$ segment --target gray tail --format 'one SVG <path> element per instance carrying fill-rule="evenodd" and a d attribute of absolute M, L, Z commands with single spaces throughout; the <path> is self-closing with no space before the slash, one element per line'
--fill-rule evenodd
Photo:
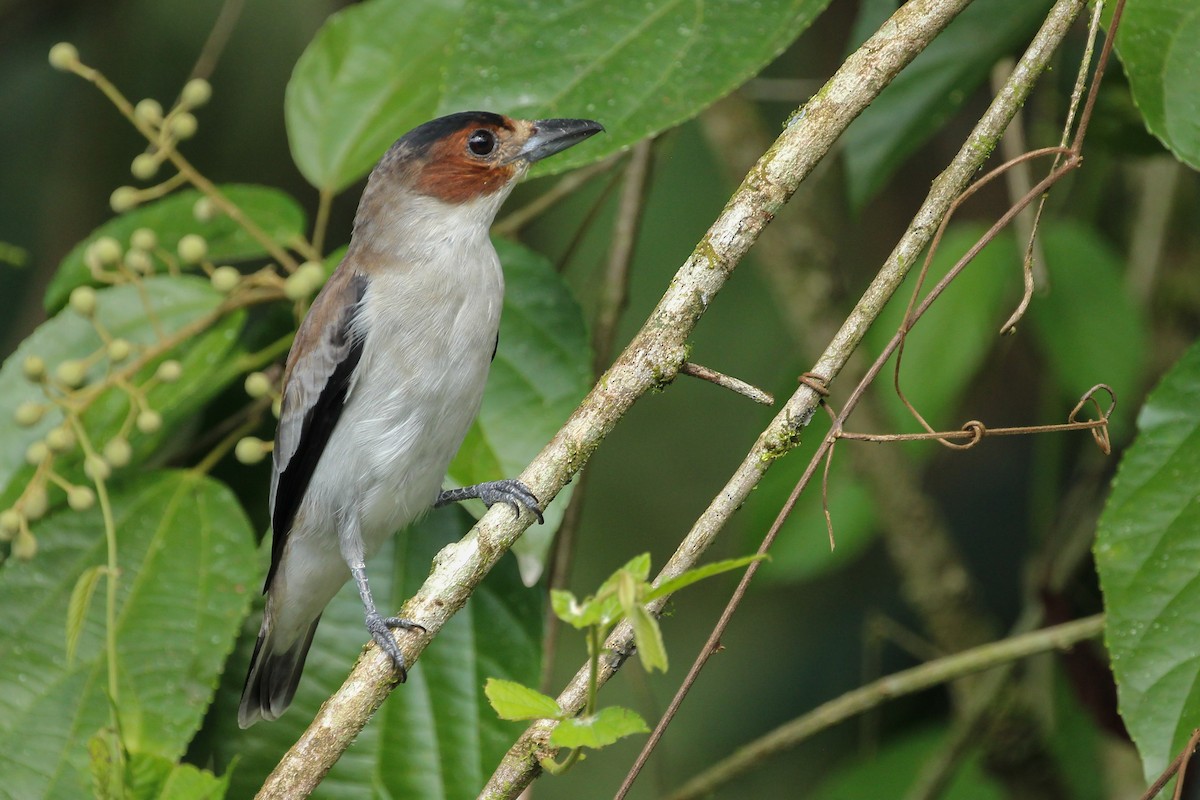
<path fill-rule="evenodd" d="M 241 699 L 238 714 L 238 724 L 244 730 L 260 720 L 274 721 L 287 709 L 293 700 L 320 616 L 301 635 L 287 649 L 279 649 L 273 642 L 272 632 L 265 620 L 257 640 Z"/>

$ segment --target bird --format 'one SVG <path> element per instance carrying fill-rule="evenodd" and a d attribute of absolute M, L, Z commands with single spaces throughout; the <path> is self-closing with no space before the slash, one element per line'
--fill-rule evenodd
<path fill-rule="evenodd" d="M 519 480 L 499 480 L 443 491 L 444 476 L 481 404 L 488 371 L 497 348 L 505 279 L 488 232 L 500 206 L 531 164 L 566 149 L 605 129 L 588 119 L 521 120 L 490 112 L 470 111 L 443 116 L 413 128 L 390 147 L 370 173 L 358 207 L 347 252 L 312 303 L 295 336 L 285 364 L 270 491 L 271 563 L 264 585 L 265 609 L 238 710 L 239 727 L 277 719 L 292 702 L 322 611 L 340 588 L 353 577 L 363 604 L 366 629 L 405 680 L 407 665 L 391 630 L 423 628 L 415 621 L 382 616 L 375 607 L 365 563 L 389 537 L 433 508 L 473 498 L 542 516 L 536 496 Z"/>

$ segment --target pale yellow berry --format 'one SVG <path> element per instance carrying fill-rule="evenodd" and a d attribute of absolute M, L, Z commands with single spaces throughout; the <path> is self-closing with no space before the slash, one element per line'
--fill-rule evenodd
<path fill-rule="evenodd" d="M 72 486 L 67 493 L 67 499 L 69 507 L 76 511 L 83 511 L 92 507 L 95 502 L 95 496 L 93 492 L 90 488 L 82 486 Z"/>
<path fill-rule="evenodd" d="M 241 274 L 236 268 L 227 265 L 218 267 L 214 270 L 210 277 L 211 284 L 218 291 L 224 293 L 228 293 L 236 289 L 240 282 L 241 278 Z"/>
<path fill-rule="evenodd" d="M 0 540 L 8 541 L 19 531 L 24 520 L 24 516 L 21 512 L 14 508 L 9 508 L 0 513 Z"/>
<path fill-rule="evenodd" d="M 46 366 L 44 361 L 41 357 L 35 356 L 27 356 L 22 363 L 22 371 L 25 377 L 29 380 L 35 382 L 41 381 L 45 377 L 46 371 Z"/>
<path fill-rule="evenodd" d="M 156 370 L 156 378 L 163 383 L 173 383 L 179 380 L 182 374 L 182 365 L 176 360 L 168 360 L 161 363 Z"/>
<path fill-rule="evenodd" d="M 64 426 L 55 428 L 48 432 L 45 440 L 46 444 L 52 452 L 61 454 L 69 451 L 74 448 L 76 442 L 74 434 L 69 427 Z"/>
<path fill-rule="evenodd" d="M 147 251 L 139 249 L 130 249 L 126 254 L 124 258 L 125 267 L 137 273 L 144 274 L 151 274 L 154 270 L 154 266 L 153 259 Z"/>
<path fill-rule="evenodd" d="M 316 293 L 324 281 L 325 275 L 323 266 L 319 262 L 309 261 L 300 265 L 295 272 L 285 280 L 284 293 L 288 299 L 297 300 L 311 296 Z"/>
<path fill-rule="evenodd" d="M 28 488 L 21 502 L 21 508 L 27 520 L 36 520 L 44 516 L 48 508 L 48 496 L 44 486 L 39 485 Z"/>
<path fill-rule="evenodd" d="M 14 413 L 14 419 L 19 426 L 24 427 L 29 427 L 36 424 L 43 418 L 46 408 L 44 405 L 31 401 L 27 401 L 18 405 Z"/>
<path fill-rule="evenodd" d="M 184 140 L 189 139 L 194 136 L 198 128 L 198 123 L 196 118 L 193 114 L 186 112 L 181 112 L 170 117 L 168 124 L 169 132 L 175 137 L 180 140 Z"/>
<path fill-rule="evenodd" d="M 37 542 L 30 531 L 26 529 L 22 529 L 18 533 L 12 545 L 12 555 L 19 560 L 28 561 L 34 558 L 37 552 Z"/>
<path fill-rule="evenodd" d="M 52 67 L 61 71 L 68 71 L 79 64 L 79 55 L 76 47 L 68 42 L 61 42 L 54 45 L 49 52 L 49 62 Z"/>
<path fill-rule="evenodd" d="M 50 449 L 46 442 L 38 440 L 32 443 L 27 448 L 25 454 L 26 461 L 31 465 L 37 466 L 50 456 Z"/>
<path fill-rule="evenodd" d="M 177 246 L 177 251 L 181 260 L 187 264 L 198 264 L 204 259 L 207 253 L 207 244 L 204 238 L 195 234 L 188 234 L 180 239 Z"/>
<path fill-rule="evenodd" d="M 86 366 L 83 362 L 76 360 L 67 360 L 59 364 L 55 369 L 55 376 L 58 381 L 69 388 L 77 388 L 83 384 L 86 378 Z"/>
<path fill-rule="evenodd" d="M 160 162 L 158 158 L 149 153 L 141 153 L 132 160 L 130 168 L 132 176 L 140 180 L 149 180 L 156 174 L 160 166 Z"/>
<path fill-rule="evenodd" d="M 255 437 L 246 437 L 239 440 L 235 448 L 235 456 L 238 461 L 247 465 L 252 465 L 261 462 L 265 456 L 267 451 L 263 441 Z"/>
<path fill-rule="evenodd" d="M 281 414 L 282 397 L 277 397 L 273 400 L 271 408 L 273 416 L 278 420 Z"/>
<path fill-rule="evenodd" d="M 110 196 L 110 206 L 115 213 L 123 213 L 131 210 L 136 207 L 140 201 L 140 197 L 136 188 L 129 186 L 121 186 L 114 190 Z"/>
<path fill-rule="evenodd" d="M 103 481 L 108 479 L 111 474 L 111 467 L 106 460 L 97 455 L 93 454 L 86 457 L 84 464 L 84 472 L 92 481 Z"/>
<path fill-rule="evenodd" d="M 130 242 L 131 247 L 144 251 L 152 251 L 157 245 L 157 236 L 153 230 L 148 228 L 138 228 L 131 233 Z"/>
<path fill-rule="evenodd" d="M 271 382 L 267 375 L 261 372 L 251 372 L 245 379 L 244 386 L 246 393 L 252 398 L 260 398 L 265 396 L 270 392 L 272 387 Z"/>
<path fill-rule="evenodd" d="M 162 416 L 156 411 L 148 409 L 139 413 L 136 419 L 136 425 L 139 431 L 143 433 L 150 434 L 157 432 L 161 427 L 162 423 Z"/>
<path fill-rule="evenodd" d="M 97 300 L 97 295 L 95 290 L 90 286 L 79 286 L 72 290 L 69 296 L 69 304 L 74 311 L 84 317 L 91 317 L 95 312 Z"/>
<path fill-rule="evenodd" d="M 151 98 L 147 98 L 138 102 L 135 107 L 134 112 L 135 117 L 140 121 L 147 124 L 156 125 L 162 121 L 163 115 L 163 110 L 161 105 L 158 101 Z"/>
<path fill-rule="evenodd" d="M 206 80 L 199 78 L 195 78 L 186 83 L 181 93 L 181 100 L 184 105 L 195 108 L 203 105 L 207 103 L 211 97 L 212 91 L 211 84 Z"/>
<path fill-rule="evenodd" d="M 207 197 L 200 197 L 193 206 L 193 215 L 196 220 L 200 222 L 209 222 L 217 216 L 217 209 L 211 198 Z"/>
<path fill-rule="evenodd" d="M 97 239 L 89 246 L 89 251 L 93 254 L 96 261 L 103 266 L 114 265 L 120 261 L 122 256 L 122 249 L 120 243 L 113 237 L 104 236 Z"/>
<path fill-rule="evenodd" d="M 112 467 L 119 468 L 125 467 L 130 463 L 132 456 L 132 448 L 128 440 L 122 437 L 118 437 L 111 440 L 103 447 L 103 457 Z"/>
<path fill-rule="evenodd" d="M 132 350 L 132 346 L 129 341 L 122 339 L 114 339 L 107 345 L 107 354 L 110 360 L 114 362 L 121 362 L 130 356 Z"/>

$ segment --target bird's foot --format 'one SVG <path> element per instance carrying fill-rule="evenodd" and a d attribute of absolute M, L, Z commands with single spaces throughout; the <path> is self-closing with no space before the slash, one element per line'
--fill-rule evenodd
<path fill-rule="evenodd" d="M 376 612 L 367 613 L 365 620 L 367 628 L 376 644 L 390 657 L 397 671 L 401 683 L 405 682 L 407 677 L 407 664 L 399 646 L 391 632 L 394 629 L 415 630 L 426 631 L 424 627 L 410 620 L 394 617 L 383 617 Z"/>
<path fill-rule="evenodd" d="M 450 503 L 471 499 L 481 499 L 489 508 L 496 503 L 506 503 L 512 507 L 515 514 L 519 516 L 522 506 L 537 517 L 539 524 L 544 522 L 538 499 L 523 482 L 513 479 L 506 479 L 477 484 L 457 489 L 443 490 L 435 503 L 435 507 L 441 507 Z"/>

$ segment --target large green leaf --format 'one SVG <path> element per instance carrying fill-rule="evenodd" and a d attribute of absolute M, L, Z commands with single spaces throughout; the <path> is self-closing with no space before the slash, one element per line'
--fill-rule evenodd
<path fill-rule="evenodd" d="M 506 289 L 498 350 L 491 369 L 482 409 L 449 470 L 449 480 L 462 486 L 518 475 L 559 429 L 590 387 L 590 352 L 581 311 L 560 277 L 545 258 L 505 239 L 494 240 L 504 266 Z M 546 525 L 530 527 L 514 547 L 527 583 L 537 580 L 552 536 L 562 518 L 569 492 L 563 491 L 545 513 Z M 471 511 L 482 512 L 482 504 L 471 504 Z"/>
<path fill-rule="evenodd" d="M 339 191 L 366 173 L 392 142 L 407 130 L 431 117 L 443 88 L 442 73 L 450 44 L 459 27 L 465 0 L 422 1 L 370 0 L 347 8 L 330 17 L 298 61 L 286 91 L 285 116 L 292 155 L 304 176 L 320 190 Z"/>
<path fill-rule="evenodd" d="M 118 541 L 117 659 L 121 732 L 129 750 L 177 761 L 197 729 L 212 698 L 224 661 L 232 648 L 254 587 L 253 531 L 232 492 L 212 479 L 180 472 L 154 472 L 113 490 L 112 502 Z M 38 523 L 39 555 L 29 563 L 10 560 L 0 567 L 0 606 L 6 620 L 0 643 L 0 797 L 90 797 L 87 742 L 94 733 L 109 723 L 105 642 L 104 587 L 96 594 L 84 622 L 75 661 L 68 665 L 64 647 L 68 602 L 76 579 L 86 568 L 106 562 L 106 545 L 99 508 L 83 513 L 63 511 Z"/>
<path fill-rule="evenodd" d="M 45 402 L 41 388 L 22 378 L 22 364 L 29 355 L 41 357 L 51 370 L 63 360 L 86 358 L 103 345 L 92 323 L 67 308 L 37 328 L 0 367 L 0 501 L 0 507 L 11 505 L 34 472 L 24 459 L 25 448 L 63 420 L 55 407 L 38 424 L 24 429 L 13 420 L 16 408 L 24 402 Z M 179 360 L 184 369 L 177 383 L 160 383 L 147 393 L 148 404 L 162 415 L 163 425 L 155 435 L 132 432 L 133 465 L 147 458 L 186 418 L 223 388 L 234 376 L 227 370 L 217 370 L 234 354 L 244 315 L 240 311 L 226 316 L 205 331 L 187 339 L 164 356 Z M 97 292 L 96 318 L 110 335 L 138 345 L 159 341 L 154 320 L 166 336 L 214 312 L 223 298 L 203 279 L 185 276 L 147 278 L 143 285 L 154 316 L 148 314 L 138 289 L 126 284 Z M 102 447 L 118 431 L 130 408 L 128 395 L 111 388 L 99 397 L 82 418 L 96 448 Z M 72 478 L 80 475 L 81 451 L 77 448 L 55 460 L 55 470 Z M 100 379 L 109 361 L 102 359 L 89 370 L 89 378 Z M 155 364 L 148 364 L 131 382 L 139 385 L 154 373 Z"/>
<path fill-rule="evenodd" d="M 790 44 L 826 6 L 829 0 L 760 0 L 734 3 L 705 0 L 652 0 L 637 4 L 583 0 L 553 7 L 516 0 L 428 3 L 423 0 L 369 0 L 332 16 L 300 59 L 287 91 L 286 115 L 293 157 L 311 183 L 324 190 L 340 190 L 366 173 L 391 142 L 411 128 L 436 115 L 470 109 L 485 109 L 521 117 L 595 117 L 609 133 L 544 163 L 540 172 L 557 172 L 594 160 L 686 120 L 752 76 Z"/>
<path fill-rule="evenodd" d="M 1045 226 L 1041 239 L 1049 274 L 1049 286 L 1034 298 L 1030 313 L 1041 350 L 1045 353 L 1066 398 L 1073 401 L 1098 382 L 1111 386 L 1119 400 L 1129 402 L 1138 396 L 1146 359 L 1148 321 L 1125 287 L 1122 260 L 1090 227 L 1068 223 Z M 1113 419 L 1114 435 L 1121 439 L 1128 428 L 1128 414 Z"/>
<path fill-rule="evenodd" d="M 1193 0 L 1129 0 L 1125 7 L 1117 39 L 1117 50 L 1129 79 L 1134 98 L 1149 130 L 1180 159 L 1194 168 L 1200 168 L 1200 6 Z"/>
<path fill-rule="evenodd" d="M 409 674 L 407 683 L 399 686 L 322 783 L 320 797 L 339 799 L 385 797 L 444 800 L 475 797 L 493 768 L 524 726 L 500 720 L 485 699 L 484 684 L 492 676 L 532 685 L 538 682 L 541 656 L 542 594 L 522 586 L 514 561 L 506 558 L 496 567 L 466 605 L 441 631 Z M 368 637 L 364 624 L 362 604 L 352 583 L 345 586 L 324 612 L 293 706 L 280 720 L 241 731 L 236 726 L 236 707 L 254 637 L 247 636 L 232 662 L 201 744 L 224 767 L 230 758 L 239 757 L 229 796 L 250 798 L 281 756 L 300 735 L 321 703 L 340 686 Z M 466 533 L 472 520 L 459 508 L 439 510 L 388 545 L 367 567 L 375 599 L 382 611 L 395 610 L 420 587 L 438 550 Z"/>
<path fill-rule="evenodd" d="M 896 78 L 847 130 L 843 138 L 849 199 L 854 207 L 863 206 L 909 156 L 951 117 L 988 76 L 993 64 L 1003 55 L 1029 38 L 1051 5 L 1050 0 L 975 0 Z"/>
<path fill-rule="evenodd" d="M 1107 504 L 1099 522 L 1095 552 L 1107 614 L 1106 636 L 1119 693 L 1120 712 L 1143 760 L 1146 776 L 1158 775 L 1200 722 L 1200 658 L 1196 646 L 1200 634 L 1200 495 L 1200 345 L 1193 345 L 1150 395 L 1138 418 L 1138 436 L 1124 455 Z"/>
<path fill-rule="evenodd" d="M 203 195 L 197 190 L 185 190 L 170 195 L 109 220 L 73 248 L 60 265 L 46 292 L 44 302 L 48 312 L 56 312 L 65 305 L 72 289 L 81 285 L 96 285 L 85 263 L 85 254 L 92 243 L 102 237 L 112 237 L 124 248 L 128 248 L 131 234 L 139 228 L 149 228 L 157 234 L 158 246 L 172 253 L 183 236 L 194 233 L 203 236 L 208 246 L 208 258 L 215 263 L 236 262 L 263 256 L 266 252 L 262 245 L 229 217 L 219 214 L 204 223 L 196 219 L 192 208 Z M 282 246 L 292 245 L 305 234 L 305 214 L 293 198 L 277 189 L 262 186 L 229 184 L 218 188 L 275 242 Z M 162 261 L 157 261 L 159 269 L 163 269 Z"/>

